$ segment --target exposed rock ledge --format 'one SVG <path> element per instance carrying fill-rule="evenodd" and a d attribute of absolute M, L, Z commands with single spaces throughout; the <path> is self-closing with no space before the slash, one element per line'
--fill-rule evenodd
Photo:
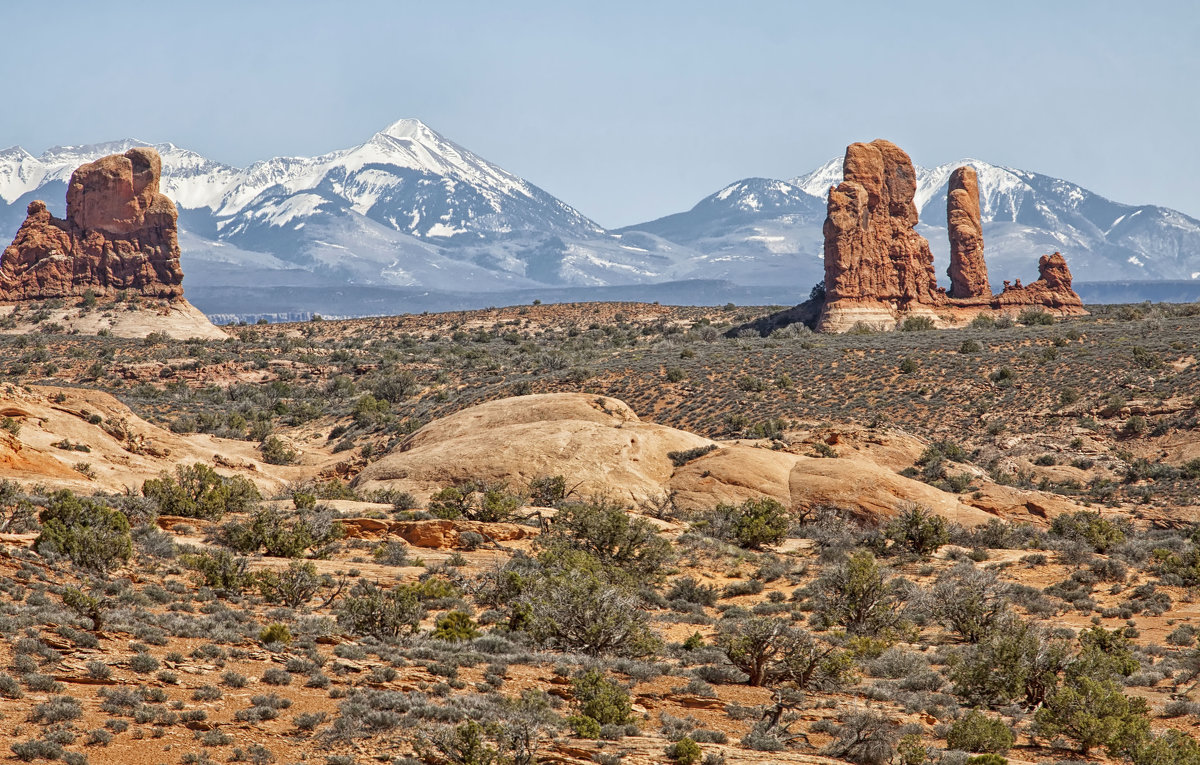
<path fill-rule="evenodd" d="M 1071 275 L 1064 257 L 1057 252 L 1039 260 L 1039 279 L 1028 285 L 1005 281 L 1002 293 L 991 294 L 985 261 L 976 171 L 966 166 L 952 173 L 947 202 L 948 226 L 951 244 L 950 293 L 938 286 L 929 244 L 915 229 L 918 219 L 915 203 L 916 171 L 907 153 L 887 140 L 850 144 L 844 159 L 842 183 L 830 189 L 824 230 L 825 295 L 816 324 L 820 331 L 844 332 L 860 324 L 879 329 L 891 329 L 910 316 L 926 316 L 937 326 L 958 326 L 983 313 L 1015 315 L 1031 307 L 1059 316 L 1087 314 L 1080 299 L 1071 287 Z"/>

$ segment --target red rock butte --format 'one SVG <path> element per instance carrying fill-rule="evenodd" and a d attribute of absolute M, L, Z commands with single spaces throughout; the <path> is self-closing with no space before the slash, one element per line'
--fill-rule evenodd
<path fill-rule="evenodd" d="M 947 219 L 951 248 L 950 293 L 938 285 L 928 241 L 914 230 L 919 218 L 914 201 L 917 186 L 915 169 L 909 156 L 892 142 L 877 140 L 870 143 L 853 143 L 846 149 L 842 183 L 830 188 L 824 229 L 825 298 L 816 327 L 821 331 L 843 332 L 859 324 L 890 330 L 909 316 L 927 316 L 939 327 L 959 326 L 982 313 L 1013 314 L 1034 307 L 1058 316 L 1087 314 L 1080 299 L 1071 287 L 1071 274 L 1061 253 L 1040 257 L 1038 279 L 1029 285 L 1005 282 L 1001 294 L 992 294 L 985 261 L 978 184 L 974 168 L 956 168 L 950 179 L 947 201 Z"/>
<path fill-rule="evenodd" d="M 75 169 L 68 186 L 66 220 L 53 217 L 43 201 L 34 201 L 12 244 L 0 255 L 0 301 L 9 302 L 84 295 L 89 289 L 97 296 L 110 296 L 122 291 L 154 298 L 177 299 L 183 295 L 177 228 L 177 213 L 173 202 L 160 192 L 161 158 L 152 148 L 134 148 L 121 155 L 110 155 Z"/>

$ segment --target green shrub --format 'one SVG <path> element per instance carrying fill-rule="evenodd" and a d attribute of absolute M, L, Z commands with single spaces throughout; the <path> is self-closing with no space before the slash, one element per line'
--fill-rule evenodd
<path fill-rule="evenodd" d="M 1119 435 L 1123 438 L 1135 438 L 1145 433 L 1147 429 L 1147 423 L 1144 417 L 1140 415 L 1132 415 L 1122 426 L 1119 431 Z"/>
<path fill-rule="evenodd" d="M 861 550 L 852 555 L 843 563 L 826 570 L 814 583 L 816 616 L 823 625 L 844 627 L 851 636 L 873 637 L 889 632 L 905 624 L 900 606 L 902 595 L 901 581 L 887 579 L 884 571 L 869 551 Z"/>
<path fill-rule="evenodd" d="M 103 626 L 103 610 L 101 601 L 73 587 L 65 587 L 60 595 L 65 606 L 80 616 L 89 619 L 92 623 L 92 629 L 98 632 Z"/>
<path fill-rule="evenodd" d="M 1134 745 L 1128 754 L 1134 765 L 1200 765 L 1200 743 L 1186 733 L 1167 728 L 1161 735 L 1145 737 Z"/>
<path fill-rule="evenodd" d="M 1054 324 L 1054 317 L 1050 314 L 1038 308 L 1028 308 L 1021 311 L 1017 318 L 1018 323 L 1028 326 L 1035 326 L 1037 325 L 1046 326 Z"/>
<path fill-rule="evenodd" d="M 980 313 L 972 319 L 969 326 L 973 329 L 992 329 L 996 328 L 996 320 L 994 316 L 984 313 Z"/>
<path fill-rule="evenodd" d="M 577 737 L 587 739 L 598 739 L 602 732 L 602 727 L 600 723 L 593 718 L 581 715 L 574 715 L 567 718 L 566 722 L 568 726 Z"/>
<path fill-rule="evenodd" d="M 968 757 L 964 765 L 1008 765 L 1008 759 L 998 754 L 984 754 Z"/>
<path fill-rule="evenodd" d="M 671 543 L 660 536 L 656 527 L 645 519 L 631 516 L 621 505 L 602 499 L 596 499 L 589 502 L 570 504 L 560 508 L 551 532 L 538 537 L 536 544 L 543 551 L 540 557 L 543 562 L 558 567 L 556 561 L 571 558 L 570 551 L 579 551 L 594 559 L 603 567 L 602 575 L 607 579 L 638 583 L 656 582 L 663 579 L 665 566 L 674 556 Z"/>
<path fill-rule="evenodd" d="M 682 765 L 694 765 L 701 760 L 702 754 L 701 748 L 694 740 L 689 737 L 684 738 L 670 745 L 666 749 L 666 755 L 673 761 Z"/>
<path fill-rule="evenodd" d="M 568 491 L 567 483 L 565 477 L 561 475 L 536 477 L 531 481 L 529 487 L 529 504 L 540 507 L 555 507 L 566 498 Z"/>
<path fill-rule="evenodd" d="M 732 519 L 732 530 L 733 538 L 739 546 L 749 549 L 760 549 L 765 546 L 783 541 L 790 525 L 790 518 L 785 508 L 775 500 L 770 498 L 748 499 L 737 508 Z"/>
<path fill-rule="evenodd" d="M 142 490 L 144 495 L 153 499 L 158 503 L 160 513 L 164 514 L 213 520 L 218 520 L 228 513 L 243 512 L 262 498 L 255 484 L 240 476 L 225 478 L 210 467 L 201 463 L 196 463 L 191 466 L 177 466 L 174 475 L 163 472 L 158 479 L 151 479 L 144 482 Z"/>
<path fill-rule="evenodd" d="M 693 577 L 688 576 L 675 579 L 672 583 L 671 588 L 666 595 L 668 601 L 674 601 L 681 600 L 687 603 L 709 606 L 715 605 L 719 596 L 719 591 L 717 587 L 703 584 Z"/>
<path fill-rule="evenodd" d="M 829 687 L 839 685 L 849 677 L 854 663 L 849 655 L 830 644 L 820 642 L 805 630 L 791 626 L 786 620 L 776 617 L 757 616 L 747 619 L 727 619 L 722 621 L 715 641 L 732 664 L 748 676 L 748 684 L 755 686 L 769 686 L 788 681 L 801 689 L 817 686 Z"/>
<path fill-rule="evenodd" d="M 1012 747 L 1015 741 L 1015 735 L 1011 727 L 1001 719 L 989 717 L 978 710 L 973 710 L 954 722 L 947 734 L 947 746 L 952 749 L 957 749 L 970 752 L 995 753 L 1004 753 Z"/>
<path fill-rule="evenodd" d="M 647 655 L 658 649 L 659 642 L 650 628 L 639 598 L 628 585 L 612 584 L 597 573 L 598 566 L 593 559 L 592 570 L 571 568 L 552 574 L 543 573 L 530 583 L 516 605 L 520 620 L 527 620 L 528 629 L 538 641 L 561 650 L 572 650 L 595 654 Z M 582 557 L 577 554 L 571 560 L 578 561 Z"/>
<path fill-rule="evenodd" d="M 264 644 L 278 643 L 287 644 L 291 642 L 292 636 L 288 627 L 280 623 L 276 622 L 270 624 L 261 631 L 259 635 L 259 641 Z"/>
<path fill-rule="evenodd" d="M 52 496 L 46 508 L 39 513 L 42 529 L 33 546 L 40 554 L 65 557 L 82 568 L 104 571 L 117 567 L 132 556 L 132 541 L 128 520 L 120 511 L 92 499 L 78 497 L 69 490 L 61 490 Z"/>
<path fill-rule="evenodd" d="M 408 547 L 401 541 L 390 540 L 382 543 L 373 550 L 372 557 L 378 564 L 398 567 L 410 565 L 408 554 Z"/>
<path fill-rule="evenodd" d="M 1014 371 L 1008 367 L 1002 367 L 993 371 L 989 376 L 989 380 L 998 387 L 1003 388 L 1011 387 L 1015 381 L 1016 375 Z"/>
<path fill-rule="evenodd" d="M 898 329 L 903 332 L 926 331 L 935 329 L 934 321 L 932 317 L 924 315 L 911 315 L 906 317 L 900 325 Z"/>
<path fill-rule="evenodd" d="M 1115 757 L 1146 735 L 1149 731 L 1148 708 L 1144 698 L 1126 696 L 1118 685 L 1112 680 L 1082 676 L 1071 679 L 1047 697 L 1043 705 L 1035 714 L 1035 728 L 1040 735 L 1050 738 L 1061 735 L 1078 742 L 1081 754 L 1087 755 L 1094 747 L 1105 746 Z"/>
<path fill-rule="evenodd" d="M 785 539 L 791 524 L 790 515 L 781 503 L 771 498 L 766 497 L 758 499 L 750 499 L 737 506 L 722 503 L 717 505 L 703 520 L 705 531 L 711 536 L 734 543 L 743 548 L 759 550 L 768 545 L 777 544 Z"/>
<path fill-rule="evenodd" d="M 446 487 L 431 496 L 428 507 L 430 513 L 439 518 L 452 519 L 464 518 L 470 520 L 484 522 L 504 522 L 510 520 L 523 504 L 525 498 L 521 495 L 509 492 L 504 483 L 484 484 L 471 481 L 467 481 L 454 486 Z"/>
<path fill-rule="evenodd" d="M 285 569 L 279 570 L 266 569 L 253 575 L 254 583 L 266 601 L 277 603 L 281 603 L 290 608 L 297 608 L 307 603 L 322 589 L 333 585 L 333 578 L 329 575 L 319 575 L 313 562 L 293 560 Z"/>
<path fill-rule="evenodd" d="M 413 374 L 406 370 L 380 375 L 374 382 L 371 387 L 375 398 L 385 402 L 398 403 L 414 395 L 420 390 L 420 386 Z"/>
<path fill-rule="evenodd" d="M 241 552 L 258 552 L 261 548 L 270 557 L 298 557 L 304 555 L 309 549 L 326 547 L 344 536 L 344 528 L 326 511 L 302 511 L 290 517 L 275 507 L 263 507 L 254 511 L 248 520 L 228 524 L 223 529 L 223 535 L 228 545 Z"/>
<path fill-rule="evenodd" d="M 460 642 L 473 639 L 481 634 L 469 614 L 461 611 L 452 611 L 438 618 L 432 634 L 434 638 L 450 642 Z"/>
<path fill-rule="evenodd" d="M 369 635 L 381 639 L 395 637 L 405 632 L 415 632 L 425 613 L 425 609 L 416 589 L 409 585 L 398 585 L 388 590 L 382 589 L 371 581 L 359 581 L 344 599 L 338 610 L 337 617 L 338 622 L 357 634 Z"/>
<path fill-rule="evenodd" d="M 1045 628 L 1010 614 L 996 621 L 990 632 L 977 644 L 964 651 L 952 664 L 949 675 L 955 686 L 955 693 L 970 702 L 998 706 L 1020 700 L 1031 708 L 1041 703 L 1058 682 L 1058 675 L 1067 663 L 1070 653 L 1067 641 L 1051 636 Z"/>
<path fill-rule="evenodd" d="M 574 703 L 579 715 L 595 721 L 601 725 L 629 725 L 635 722 L 630 694 L 626 688 L 597 669 L 590 669 L 577 674 L 572 680 L 572 691 Z"/>
<path fill-rule="evenodd" d="M 243 557 L 233 555 L 230 551 L 221 549 L 182 556 L 181 563 L 198 573 L 200 583 L 222 594 L 240 593 L 253 579 L 247 572 L 247 560 Z"/>
<path fill-rule="evenodd" d="M 718 448 L 716 444 L 709 444 L 707 445 L 686 450 L 674 451 L 668 452 L 667 456 L 675 467 L 680 467 L 685 465 L 692 461 L 708 454 L 714 451 Z"/>
<path fill-rule="evenodd" d="M 293 465 L 300 459 L 297 451 L 289 447 L 281 439 L 274 435 L 270 435 L 260 443 L 259 449 L 264 461 L 273 465 Z"/>
<path fill-rule="evenodd" d="M 1084 542 L 1097 552 L 1104 553 L 1125 541 L 1127 524 L 1102 518 L 1099 512 L 1084 511 L 1056 515 L 1051 524 L 1050 535 L 1068 540 Z"/>
<path fill-rule="evenodd" d="M 912 503 L 906 503 L 896 517 L 886 525 L 884 535 L 893 542 L 893 548 L 924 557 L 930 556 L 949 541 L 949 534 L 946 520 L 933 513 L 932 509 Z"/>

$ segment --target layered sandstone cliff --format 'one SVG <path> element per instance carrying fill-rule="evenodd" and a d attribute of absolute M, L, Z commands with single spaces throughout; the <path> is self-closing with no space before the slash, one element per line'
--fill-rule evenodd
<path fill-rule="evenodd" d="M 859 323 L 888 330 L 909 316 L 928 316 L 938 327 L 960 324 L 983 312 L 1014 313 L 1033 306 L 1058 315 L 1086 313 L 1077 294 L 1071 289 L 1071 276 L 1064 259 L 1059 253 L 1041 258 L 1038 280 L 1028 285 L 1006 283 L 1003 293 L 992 295 L 984 255 L 977 174 L 971 167 L 959 168 L 952 174 L 947 202 L 948 227 L 951 245 L 950 294 L 938 286 L 929 244 L 915 229 L 918 219 L 915 203 L 916 171 L 908 155 L 896 145 L 884 140 L 849 145 L 845 156 L 842 183 L 830 189 L 824 230 L 825 297 L 816 326 L 823 331 L 847 331 Z"/>
<path fill-rule="evenodd" d="M 66 219 L 54 218 L 41 200 L 30 203 L 27 217 L 10 246 L 0 255 L 0 301 L 8 302 L 84 295 L 89 290 L 98 297 L 124 292 L 150 297 L 172 299 L 183 296 L 175 204 L 159 191 L 161 159 L 152 148 L 134 148 L 122 155 L 111 155 L 80 167 L 73 173 L 68 187 Z"/>

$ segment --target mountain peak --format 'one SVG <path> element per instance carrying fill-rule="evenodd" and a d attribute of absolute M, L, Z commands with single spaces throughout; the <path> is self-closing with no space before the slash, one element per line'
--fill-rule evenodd
<path fill-rule="evenodd" d="M 812 172 L 790 179 L 790 183 L 801 188 L 807 193 L 815 197 L 824 198 L 827 194 L 829 187 L 838 183 L 842 180 L 842 169 L 843 161 L 842 157 L 834 157 L 824 163 Z"/>
<path fill-rule="evenodd" d="M 418 119 L 412 118 L 403 118 L 391 124 L 378 134 L 402 140 L 414 140 L 421 141 L 439 137 L 438 134 Z"/>
<path fill-rule="evenodd" d="M 29 152 L 19 145 L 16 145 L 0 150 L 0 161 L 19 163 L 36 159 Z"/>

